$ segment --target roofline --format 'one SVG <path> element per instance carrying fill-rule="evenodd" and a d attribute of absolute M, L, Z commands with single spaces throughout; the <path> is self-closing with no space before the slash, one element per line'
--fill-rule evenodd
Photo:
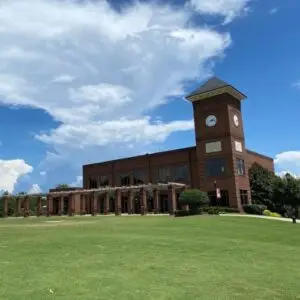
<path fill-rule="evenodd" d="M 204 92 L 200 93 L 196 93 L 192 92 L 192 93 L 186 96 L 185 95 L 185 99 L 188 99 L 193 96 L 200 95 L 210 92 L 212 92 L 225 87 L 230 87 L 235 90 L 245 98 L 247 98 L 247 96 L 243 93 L 238 90 L 238 89 L 233 86 L 229 84 L 226 85 L 222 87 L 220 87 Z"/>
<path fill-rule="evenodd" d="M 128 157 L 106 161 L 88 164 L 83 165 L 83 168 L 103 164 L 108 164 L 108 165 L 113 163 L 123 161 L 140 158 L 147 157 L 164 155 L 169 153 L 173 153 L 186 151 L 195 149 L 197 147 L 195 146 L 191 146 L 189 147 L 181 148 L 158 152 L 152 153 L 148 153 L 140 155 Z"/>
<path fill-rule="evenodd" d="M 274 158 L 271 157 L 263 154 L 261 154 L 257 152 L 250 150 L 246 149 L 247 152 L 254 155 L 259 156 L 265 159 L 267 159 L 273 161 L 274 161 Z"/>

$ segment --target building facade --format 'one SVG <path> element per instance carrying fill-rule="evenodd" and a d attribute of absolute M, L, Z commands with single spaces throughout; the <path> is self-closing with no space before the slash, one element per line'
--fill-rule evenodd
<path fill-rule="evenodd" d="M 208 81 L 198 89 L 185 98 L 193 104 L 196 145 L 192 147 L 150 154 L 86 165 L 83 166 L 83 189 L 94 189 L 107 186 L 136 186 L 141 184 L 174 182 L 183 183 L 193 188 L 198 188 L 208 193 L 212 205 L 216 204 L 241 209 L 243 205 L 251 203 L 251 197 L 248 173 L 249 167 L 256 162 L 269 170 L 274 171 L 273 159 L 263 155 L 246 149 L 241 105 L 246 96 L 229 84 L 215 77 Z"/>

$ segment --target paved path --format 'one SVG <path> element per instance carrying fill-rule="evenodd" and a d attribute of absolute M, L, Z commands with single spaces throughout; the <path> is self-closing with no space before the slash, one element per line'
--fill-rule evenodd
<path fill-rule="evenodd" d="M 288 222 L 292 223 L 292 219 L 290 218 L 279 218 L 266 216 L 258 215 L 239 214 L 220 214 L 220 216 L 239 217 L 250 217 L 255 218 L 268 219 L 277 221 L 281 221 Z M 300 224 L 300 220 L 297 220 L 297 224 Z"/>

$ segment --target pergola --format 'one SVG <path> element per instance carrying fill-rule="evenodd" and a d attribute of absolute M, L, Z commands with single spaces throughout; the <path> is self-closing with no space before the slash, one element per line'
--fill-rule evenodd
<path fill-rule="evenodd" d="M 46 215 L 50 217 L 53 213 L 53 200 L 58 198 L 58 214 L 62 216 L 65 198 L 68 202 L 68 215 L 72 217 L 75 213 L 75 201 L 80 201 L 80 214 L 85 214 L 86 210 L 86 200 L 89 200 L 91 204 L 91 215 L 97 215 L 97 202 L 100 195 L 104 200 L 104 214 L 108 214 L 110 197 L 113 195 L 115 199 L 115 215 L 121 215 L 121 206 L 122 196 L 126 196 L 128 200 L 128 214 L 132 214 L 134 202 L 133 202 L 137 195 L 139 196 L 140 212 L 143 215 L 147 214 L 148 209 L 147 204 L 147 193 L 151 193 L 153 196 L 153 200 L 154 212 L 158 212 L 160 203 L 159 199 L 161 192 L 166 193 L 167 191 L 169 207 L 169 214 L 174 214 L 177 208 L 177 193 L 182 191 L 186 188 L 185 184 L 173 182 L 166 183 L 149 184 L 126 186 L 114 187 L 108 186 L 95 189 L 88 189 L 68 191 L 54 191 L 44 194 L 20 195 L 16 196 L 17 201 L 16 206 L 16 214 L 28 217 L 30 213 L 29 208 L 29 198 L 33 197 L 37 197 L 36 215 L 39 216 L 42 214 L 42 199 L 44 196 L 47 200 L 47 210 Z M 8 213 L 8 202 L 11 196 L 3 196 L 4 202 L 4 217 L 7 217 Z M 21 213 L 21 202 L 23 199 L 23 210 Z"/>

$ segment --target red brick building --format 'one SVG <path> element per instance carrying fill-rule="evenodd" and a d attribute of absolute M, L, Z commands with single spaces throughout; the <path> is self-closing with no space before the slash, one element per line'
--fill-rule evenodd
<path fill-rule="evenodd" d="M 240 209 L 242 205 L 251 202 L 251 197 L 248 174 L 249 167 L 255 162 L 274 172 L 273 159 L 246 149 L 241 106 L 242 101 L 246 96 L 229 84 L 215 77 L 208 81 L 198 89 L 186 97 L 193 105 L 195 128 L 196 145 L 188 148 L 156 153 L 86 165 L 83 166 L 83 189 L 93 189 L 108 186 L 122 186 L 137 185 L 145 183 L 162 183 L 173 182 L 184 183 L 193 188 L 198 188 L 209 193 L 212 206 L 216 203 L 218 195 L 218 205 L 235 207 Z M 161 194 L 161 206 L 165 207 L 162 211 L 168 210 L 167 195 Z M 122 210 L 126 213 L 126 198 L 124 204 Z"/>

